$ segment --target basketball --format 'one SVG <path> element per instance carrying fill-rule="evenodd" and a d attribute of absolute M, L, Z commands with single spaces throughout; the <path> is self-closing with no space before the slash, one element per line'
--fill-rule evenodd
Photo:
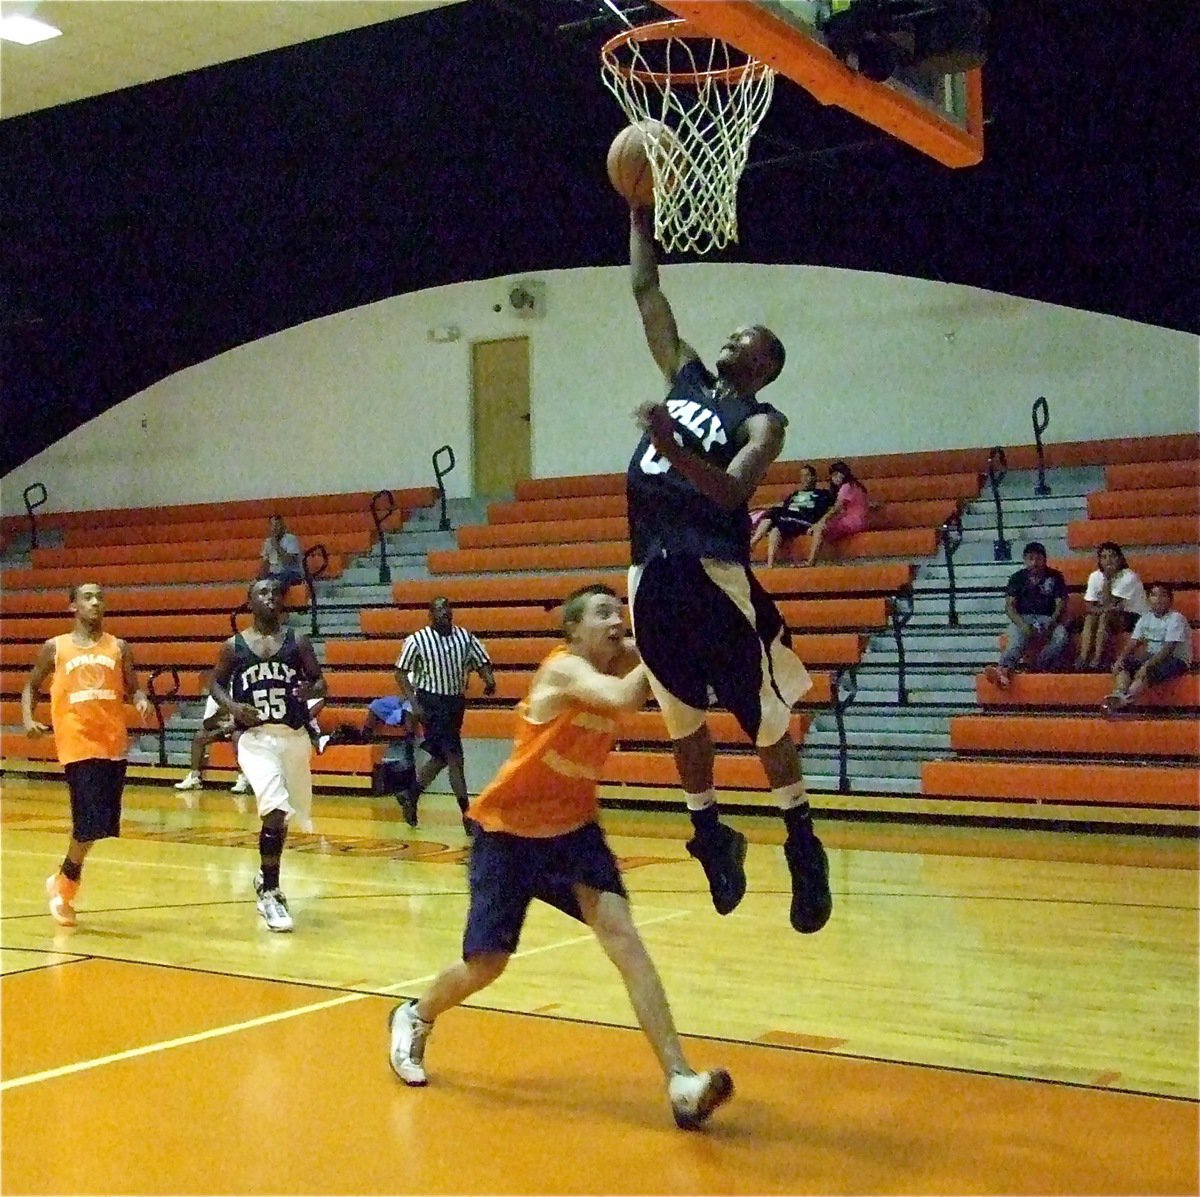
<path fill-rule="evenodd" d="M 632 205 L 643 206 L 653 205 L 655 199 L 653 174 L 646 148 L 646 131 L 652 132 L 656 137 L 671 140 L 672 136 L 669 129 L 655 121 L 646 121 L 625 127 L 612 141 L 607 156 L 607 174 L 614 189 Z"/>

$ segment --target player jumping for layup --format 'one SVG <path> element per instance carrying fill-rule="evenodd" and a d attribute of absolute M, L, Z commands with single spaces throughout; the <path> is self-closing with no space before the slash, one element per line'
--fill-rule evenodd
<path fill-rule="evenodd" d="M 274 577 L 256 581 L 249 587 L 248 604 L 254 621 L 253 627 L 224 641 L 210 687 L 211 696 L 244 730 L 237 742 L 238 765 L 250 782 L 262 822 L 259 841 L 261 868 L 255 882 L 258 910 L 270 931 L 292 931 L 293 921 L 279 883 L 280 864 L 289 821 L 294 815 L 301 830 L 311 830 L 312 783 L 310 765 L 311 743 L 307 733 L 308 699 L 324 697 L 327 685 L 309 639 L 281 623 L 283 607 L 281 585 Z"/>
<path fill-rule="evenodd" d="M 635 638 L 670 735 L 695 832 L 687 850 L 703 864 L 716 911 L 727 915 L 745 895 L 745 836 L 719 822 L 714 789 L 714 746 L 705 720 L 710 687 L 755 745 L 786 824 L 785 855 L 792 881 L 791 923 L 798 932 L 813 933 L 826 924 L 832 910 L 826 855 L 813 830 L 797 749 L 788 733 L 792 705 L 812 686 L 806 670 L 791 650 L 789 635 L 775 604 L 750 572 L 750 498 L 784 445 L 786 417 L 756 396 L 783 369 L 785 348 L 771 331 L 759 325 L 735 330 L 718 355 L 715 378 L 679 336 L 673 312 L 661 290 L 651 232 L 652 210 L 634 207 L 629 216 L 632 285 L 649 347 L 670 388 L 665 401 L 640 408 L 638 419 L 645 432 L 626 473 L 632 563 L 628 589 Z"/>

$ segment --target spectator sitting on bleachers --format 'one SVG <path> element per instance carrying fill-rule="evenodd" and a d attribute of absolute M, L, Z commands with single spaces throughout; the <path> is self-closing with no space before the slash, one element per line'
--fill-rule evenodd
<path fill-rule="evenodd" d="M 1128 642 L 1118 655 L 1113 667 L 1114 684 L 1112 693 L 1102 702 L 1101 708 L 1106 715 L 1111 715 L 1123 709 L 1139 694 L 1150 686 L 1163 683 L 1186 672 L 1192 663 L 1191 629 L 1183 613 L 1173 609 L 1173 590 L 1168 584 L 1159 582 L 1151 585 L 1148 592 L 1150 611 L 1140 617 Z M 1135 672 L 1130 673 L 1130 665 L 1137 665 Z"/>
<path fill-rule="evenodd" d="M 1034 661 L 1037 671 L 1049 671 L 1058 662 L 1068 646 L 1068 632 L 1063 620 L 1068 596 L 1065 578 L 1059 570 L 1048 568 L 1045 546 L 1035 540 L 1026 545 L 1023 553 L 1024 567 L 1011 575 L 1006 586 L 1006 613 L 1010 622 L 1006 648 L 996 665 L 987 667 L 985 674 L 992 683 L 1002 688 L 1009 686 L 1012 672 L 1020 662 L 1032 637 L 1039 634 L 1046 637 Z"/>
<path fill-rule="evenodd" d="M 816 562 L 825 542 L 832 543 L 866 530 L 870 503 L 866 487 L 857 479 L 845 462 L 837 461 L 829 467 L 830 488 L 834 495 L 834 502 L 824 516 L 813 526 L 809 558 L 804 564 L 810 566 Z"/>
<path fill-rule="evenodd" d="M 298 537 L 287 531 L 283 517 L 277 514 L 270 517 L 269 525 L 270 534 L 262 545 L 259 578 L 272 578 L 279 582 L 284 598 L 292 585 L 303 581 L 303 549 Z"/>
<path fill-rule="evenodd" d="M 1138 618 L 1150 611 L 1141 579 L 1129 566 L 1121 547 L 1114 542 L 1103 542 L 1097 550 L 1098 568 L 1090 574 L 1084 596 L 1087 609 L 1082 628 L 1075 667 L 1081 670 L 1099 670 L 1110 636 L 1117 631 L 1131 631 Z"/>
<path fill-rule="evenodd" d="M 410 737 L 415 735 L 416 723 L 411 704 L 408 700 L 398 696 L 385 696 L 371 702 L 362 728 L 363 742 L 371 742 L 377 733 L 380 725 L 402 728 L 405 736 Z"/>
<path fill-rule="evenodd" d="M 781 503 L 766 510 L 756 524 L 751 541 L 751 550 L 764 536 L 768 538 L 767 567 L 773 566 L 780 544 L 789 542 L 799 535 L 809 533 L 813 527 L 830 509 L 835 501 L 831 490 L 817 486 L 817 474 L 813 466 L 805 465 L 800 472 L 800 487 L 794 491 Z"/>

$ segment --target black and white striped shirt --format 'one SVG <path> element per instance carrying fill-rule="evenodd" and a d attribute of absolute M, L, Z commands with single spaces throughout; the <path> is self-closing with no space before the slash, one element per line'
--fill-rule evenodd
<path fill-rule="evenodd" d="M 483 644 L 467 630 L 454 625 L 445 636 L 430 626 L 421 629 L 406 638 L 396 664 L 407 672 L 415 689 L 440 695 L 457 696 L 464 693 L 469 670 L 491 663 Z"/>

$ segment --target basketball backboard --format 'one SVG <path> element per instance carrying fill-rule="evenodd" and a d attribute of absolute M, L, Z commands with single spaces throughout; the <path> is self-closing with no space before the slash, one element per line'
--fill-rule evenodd
<path fill-rule="evenodd" d="M 869 122 L 949 167 L 976 165 L 983 158 L 983 119 L 979 68 L 945 74 L 929 69 L 900 69 L 885 82 L 876 82 L 850 67 L 829 48 L 829 40 L 822 29 L 828 17 L 847 12 L 852 0 L 658 0 L 659 5 L 773 67 L 777 72 L 802 87 L 822 104 L 838 106 Z"/>

